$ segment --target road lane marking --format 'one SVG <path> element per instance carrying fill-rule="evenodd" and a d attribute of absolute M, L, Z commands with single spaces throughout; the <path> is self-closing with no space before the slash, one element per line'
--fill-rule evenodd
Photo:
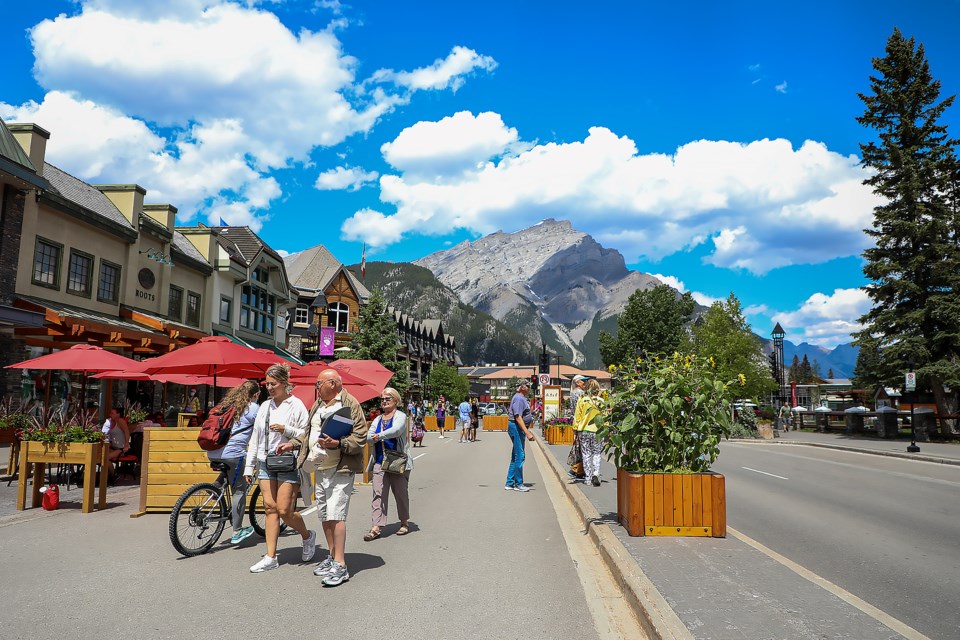
<path fill-rule="evenodd" d="M 789 480 L 789 478 L 755 469 L 744 466 L 740 468 L 747 470 L 773 477 L 785 480 Z"/>
<path fill-rule="evenodd" d="M 416 460 L 424 456 L 425 455 L 427 455 L 426 451 L 425 453 L 423 453 L 414 457 L 413 460 Z"/>
<path fill-rule="evenodd" d="M 749 537 L 742 533 L 728 526 L 727 531 L 735 537 L 754 548 L 816 585 L 832 593 L 841 599 L 892 630 L 910 640 L 930 640 L 930 638 L 851 593 Z"/>

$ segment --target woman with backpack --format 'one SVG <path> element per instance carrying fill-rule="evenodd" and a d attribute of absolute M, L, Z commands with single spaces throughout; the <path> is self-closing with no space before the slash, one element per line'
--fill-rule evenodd
<path fill-rule="evenodd" d="M 211 415 L 217 415 L 232 408 L 234 417 L 229 438 L 223 447 L 208 452 L 208 459 L 221 461 L 227 469 L 227 474 L 233 491 L 232 516 L 233 535 L 230 540 L 231 544 L 238 544 L 253 534 L 253 526 L 243 527 L 243 520 L 246 507 L 246 496 L 250 486 L 242 472 L 247 449 L 259 407 L 257 402 L 261 390 L 256 382 L 249 380 L 231 389 L 224 398 L 220 406 L 212 411 Z"/>

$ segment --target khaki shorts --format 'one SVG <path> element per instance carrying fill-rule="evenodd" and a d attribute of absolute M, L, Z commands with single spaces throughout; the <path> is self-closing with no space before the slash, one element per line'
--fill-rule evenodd
<path fill-rule="evenodd" d="M 319 520 L 324 521 L 345 521 L 347 517 L 350 499 L 354 487 L 355 473 L 347 471 L 339 473 L 336 468 L 325 470 L 319 470 L 315 472 L 316 485 L 315 490 Z"/>

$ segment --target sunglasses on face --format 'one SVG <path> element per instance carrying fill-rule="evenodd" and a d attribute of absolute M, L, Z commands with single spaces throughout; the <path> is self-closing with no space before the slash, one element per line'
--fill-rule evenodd
<path fill-rule="evenodd" d="M 395 399 L 391 397 L 381 397 L 380 400 L 381 403 L 395 401 Z"/>

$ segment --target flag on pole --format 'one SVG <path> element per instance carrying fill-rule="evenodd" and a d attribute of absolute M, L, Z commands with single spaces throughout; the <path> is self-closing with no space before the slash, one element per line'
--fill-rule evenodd
<path fill-rule="evenodd" d="M 220 226 L 229 226 L 229 224 L 221 217 L 220 216 L 219 221 Z"/>
<path fill-rule="evenodd" d="M 361 263 L 360 267 L 362 278 L 366 279 L 365 278 L 366 268 L 365 251 L 365 242 L 363 245 Z"/>

